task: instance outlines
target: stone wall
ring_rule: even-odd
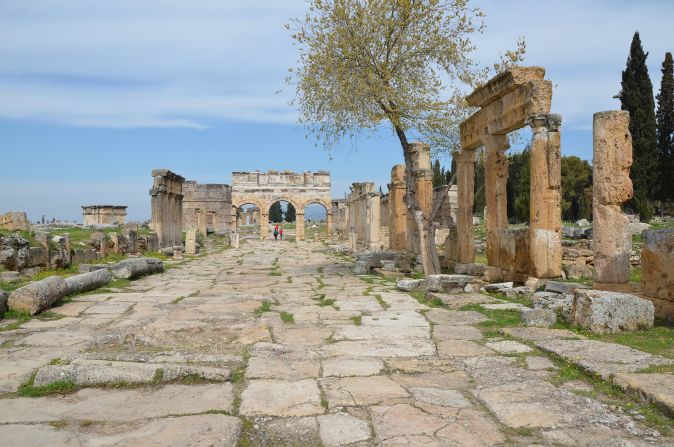
[[[150,191],[152,212],[151,228],[157,233],[161,247],[182,246],[183,189],[184,177],[165,169],[152,170],[152,175],[154,179],[153,187]]]
[[[348,240],[348,205],[346,199],[336,199],[332,201],[333,230],[333,237],[338,240]]]
[[[202,234],[207,234],[207,231],[218,232],[225,232],[230,230],[231,226],[232,190],[229,185],[221,184],[199,184],[195,181],[185,181],[183,184],[183,215],[182,220],[183,230],[193,226],[199,230]]]
[[[101,205],[90,205],[88,206],[82,206],[83,214],[83,224],[86,226],[109,225],[123,225],[126,221],[127,211],[127,206]]]
[[[13,231],[26,231],[30,230],[30,224],[28,220],[25,212],[19,212],[13,211],[3,214],[0,218],[0,229],[3,229]]]
[[[455,184],[448,189],[444,186],[433,189],[433,193],[432,208],[440,207],[434,222],[439,229],[448,229],[451,227],[456,225],[458,213],[458,186]]]

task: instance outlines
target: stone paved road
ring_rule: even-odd
[[[65,318],[25,323],[21,329],[0,333],[0,444],[10,446],[184,446],[188,445],[317,446],[479,446],[508,445],[645,446],[674,444],[626,413],[611,408],[570,386],[553,386],[554,366],[545,356],[527,354],[530,347],[511,340],[486,339],[475,325],[486,318],[477,312],[429,308],[380,279],[354,277],[348,264],[311,243],[248,242],[238,250],[228,250],[181,265],[163,274],[136,281],[127,292],[84,295],[54,310]],[[16,390],[37,371],[35,386],[60,380],[74,381],[81,389],[63,396],[17,397]]]

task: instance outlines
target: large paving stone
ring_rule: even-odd
[[[470,340],[474,341],[483,339],[484,338],[481,331],[476,327],[465,325],[458,325],[441,324],[433,326],[433,338],[438,341],[447,340]]]
[[[397,339],[380,340],[376,339],[349,341],[342,341],[326,345],[323,349],[327,357],[341,356],[360,357],[408,357],[427,356],[434,355],[436,351],[434,345],[429,338],[413,338],[403,339],[395,338]]]
[[[459,391],[450,389],[428,388],[411,388],[410,391],[416,400],[445,407],[462,408],[467,408],[472,406],[471,402],[466,399]]]
[[[426,317],[430,321],[435,324],[467,325],[476,324],[487,320],[489,319],[482,314],[474,311],[451,311],[443,309],[435,308],[426,313]]]
[[[241,396],[240,414],[247,416],[278,416],[282,417],[297,416],[305,416],[323,414],[324,410],[321,404],[320,392],[315,380],[306,379],[297,381],[267,380],[251,380]]]
[[[323,444],[327,447],[336,447],[367,440],[371,437],[369,424],[367,422],[345,413],[336,413],[317,417],[320,428],[320,437]]]
[[[531,352],[533,350],[528,346],[518,342],[510,340],[504,340],[506,341],[493,342],[489,342],[485,344],[485,346],[498,352],[502,354],[518,354]]]
[[[440,417],[426,413],[408,404],[399,404],[390,406],[375,406],[370,409],[372,421],[378,443],[383,443],[396,438],[419,435],[433,436],[437,431],[446,426],[449,422]]]
[[[670,374],[661,374],[657,373],[649,374],[641,374],[619,373],[613,377],[613,382],[625,391],[636,395],[647,401],[655,404],[671,417],[674,417],[674,375]]]
[[[362,376],[367,376],[378,375],[384,367],[383,361],[376,358],[343,358],[339,357],[337,358],[324,360],[322,364],[323,370],[323,377],[339,377]]]
[[[494,355],[493,351],[483,346],[471,341],[465,340],[444,340],[437,343],[438,355],[442,357],[468,357],[475,356]]]
[[[385,376],[372,376],[366,377],[325,378],[319,381],[328,400],[329,407],[332,408],[343,406],[356,406],[377,404],[392,399],[405,398],[410,395],[398,383]]]
[[[630,294],[614,292],[593,290],[575,290],[571,319],[573,323],[594,333],[603,334],[647,329],[653,327],[654,319],[654,306],[652,302]]]
[[[168,385],[158,389],[107,390],[97,389],[83,389],[72,395],[61,397],[4,399],[0,408],[0,421],[7,423],[45,422],[59,420],[81,420],[122,422],[173,415],[188,415],[202,413],[211,410],[231,411],[233,400],[233,388],[230,383],[220,384],[194,385]]]
[[[260,357],[250,357],[246,371],[246,378],[251,379],[269,379],[294,380],[319,377],[320,365],[319,361],[305,360],[306,361],[299,360],[295,361]]]

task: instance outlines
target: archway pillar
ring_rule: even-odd
[[[300,211],[296,209],[296,233],[295,237],[297,241],[304,240],[305,234],[304,208]]]
[[[230,228],[231,228],[233,232],[238,232],[238,218],[237,220],[238,214],[238,206],[234,205],[233,205],[231,209],[230,216]]]
[[[266,213],[261,210],[260,215],[260,239],[263,240],[267,240],[269,236],[269,215],[267,211]]]
[[[326,215],[327,235],[328,239],[332,239],[333,237],[333,215],[331,211],[326,211]]]

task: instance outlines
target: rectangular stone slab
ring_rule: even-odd
[[[494,77],[483,86],[477,89],[466,98],[467,103],[471,106],[478,107],[482,107],[523,85],[530,81],[544,79],[545,73],[544,67],[524,67],[512,68]]]

